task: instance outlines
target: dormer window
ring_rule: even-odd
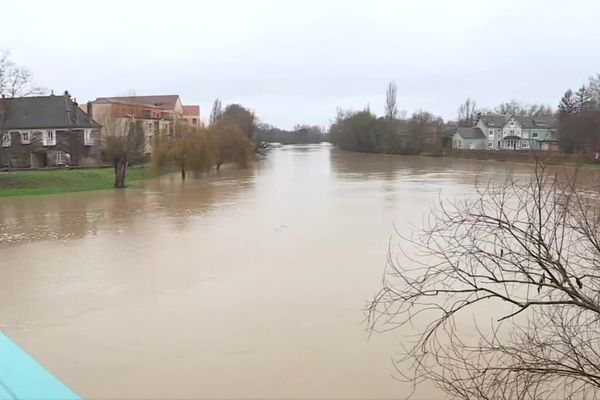
[[[515,125],[515,124],[512,120],[509,125],[512,127],[516,126]]]

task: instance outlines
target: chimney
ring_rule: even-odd
[[[92,105],[91,101],[88,101],[87,104],[87,114],[91,121],[92,118],[93,120],[93,116],[92,114],[93,110],[92,109]]]

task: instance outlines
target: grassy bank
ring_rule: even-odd
[[[53,194],[109,189],[113,188],[114,180],[114,172],[112,168],[93,168],[95,169],[36,171],[24,171],[5,173],[0,173],[0,197],[21,196]],[[148,168],[133,168],[128,170],[126,184],[132,185],[151,176]]]

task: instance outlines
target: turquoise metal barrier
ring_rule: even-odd
[[[0,332],[0,400],[79,400],[80,398],[66,386],[51,374],[5,335]]]

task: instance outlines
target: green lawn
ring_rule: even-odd
[[[114,180],[114,170],[111,168],[98,168],[96,169],[66,170],[36,171],[0,172],[0,197],[52,194],[108,189],[113,188]],[[133,168],[127,170],[126,184],[130,185],[138,181],[152,177],[148,168]]]

